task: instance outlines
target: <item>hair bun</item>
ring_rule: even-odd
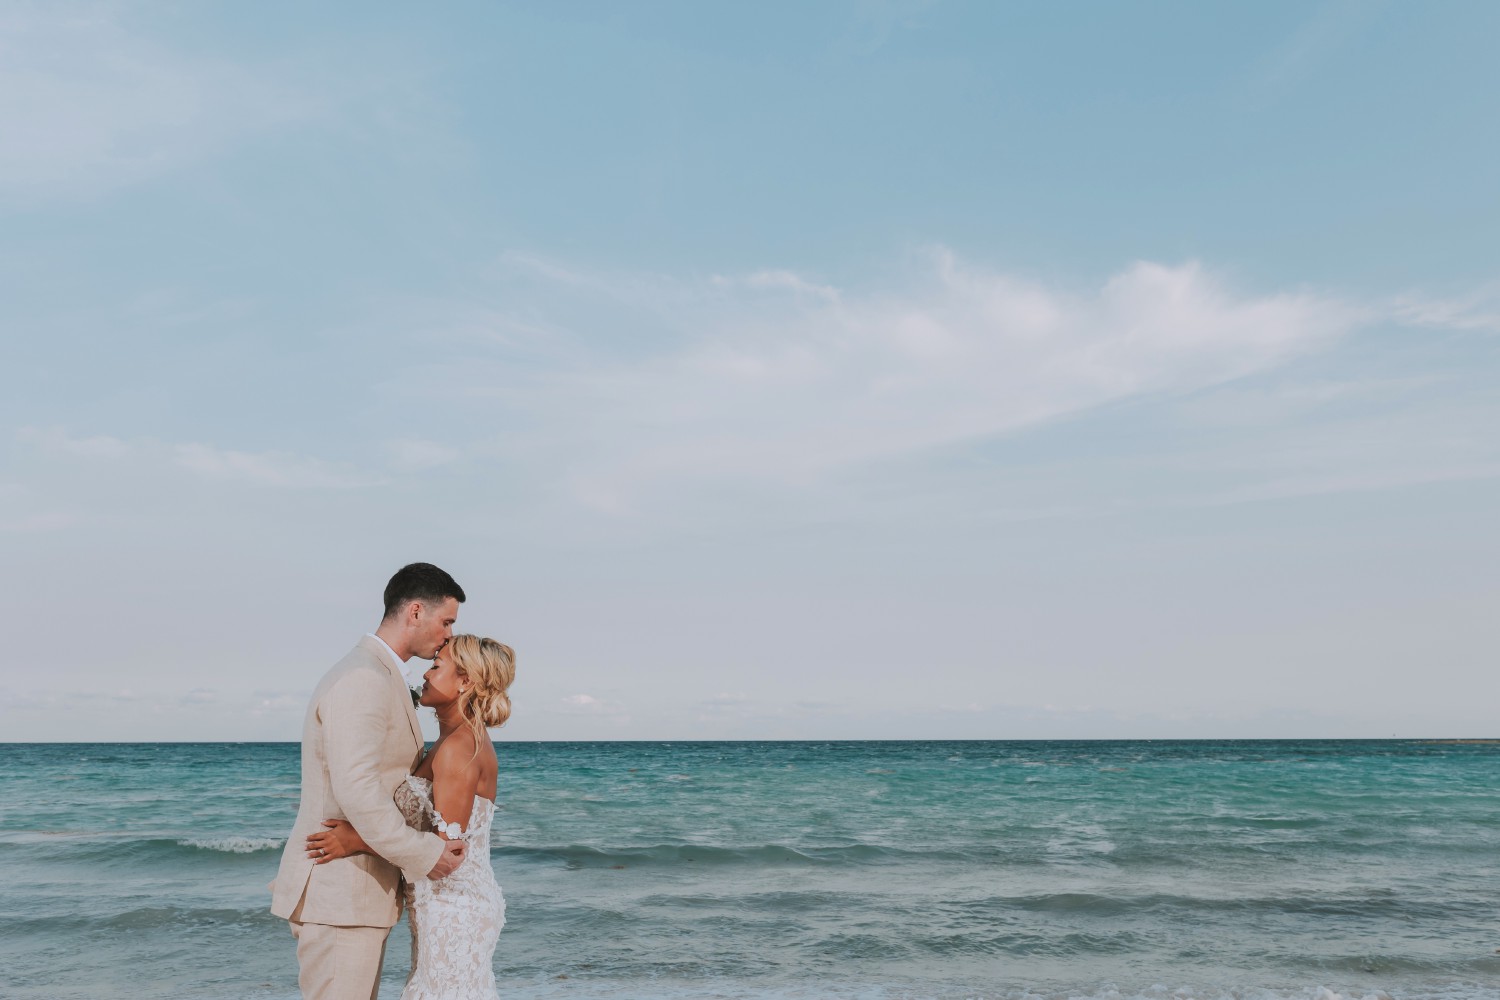
[[[448,645],[456,665],[470,681],[470,686],[460,699],[460,708],[478,736],[482,736],[482,730],[502,726],[511,715],[511,702],[507,692],[515,677],[515,654],[512,648],[491,638],[462,634],[453,637]]]

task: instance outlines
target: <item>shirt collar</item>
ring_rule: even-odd
[[[410,686],[410,677],[405,661],[394,653],[390,646],[382,639],[377,635],[373,633],[366,633],[369,637],[374,639],[390,656],[392,660],[397,666],[401,673],[404,681]]]

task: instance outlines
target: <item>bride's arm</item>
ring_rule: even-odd
[[[480,769],[476,740],[473,732],[466,726],[454,732],[436,748],[433,757],[433,804],[446,824],[457,824],[461,830],[467,830],[472,814],[476,787]],[[446,839],[457,839],[443,830],[436,830],[438,834]]]

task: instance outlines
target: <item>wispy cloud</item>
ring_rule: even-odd
[[[33,534],[56,531],[75,524],[76,516],[67,510],[53,508],[35,509],[46,504],[39,502],[30,489],[17,483],[0,482],[0,534]]]
[[[77,436],[60,427],[23,427],[17,433],[17,440],[45,452],[89,459],[117,460],[127,458],[135,452],[135,448],[121,439],[105,435],[93,435]]]
[[[557,711],[567,714],[602,715],[618,715],[623,711],[623,707],[617,703],[585,693],[578,693],[559,698]]]
[[[629,511],[644,494],[682,483],[807,483],[859,467],[1025,428],[1141,395],[1195,390],[1266,370],[1335,342],[1367,317],[1367,310],[1329,296],[1305,292],[1241,294],[1199,264],[1135,263],[1094,289],[1057,289],[967,263],[941,248],[904,292],[844,290],[781,270],[698,282],[584,276],[560,265],[529,266],[533,275],[594,296],[606,314],[610,339],[636,326],[652,331],[641,340],[655,347],[646,356],[619,360],[606,341],[593,354],[520,380],[502,367],[445,372],[445,378],[483,380],[544,433],[566,467],[576,499],[604,511]]]
[[[0,194],[58,194],[109,189],[154,176],[228,148],[244,137],[311,116],[319,108],[316,96],[290,86],[285,66],[253,68],[181,48],[173,48],[127,27],[113,5],[19,4],[0,10],[0,129],[7,139],[0,147]]]
[[[297,489],[346,488],[368,485],[371,480],[343,467],[318,459],[282,452],[252,453],[197,444],[181,444],[172,447],[171,452],[177,465],[205,477],[260,486]]]
[[[375,480],[361,475],[346,465],[281,451],[251,452],[196,443],[169,444],[149,439],[125,440],[109,436],[75,435],[60,427],[23,427],[16,433],[17,440],[45,454],[86,460],[114,462],[129,459],[138,464],[175,467],[207,479],[242,483],[260,487],[294,489],[341,489],[369,485]]]
[[[1486,429],[1500,421],[1500,405],[1484,398],[1468,398],[1472,390],[1460,383],[1429,385],[1410,382],[1376,383],[1361,394],[1355,386],[1325,397],[1328,413],[1294,400],[1278,409],[1270,402],[1261,410],[1263,420],[1251,438],[1230,437],[1231,447],[1179,456],[1179,462],[1190,463],[1206,480],[1229,484],[1182,496],[1175,502],[1190,505],[1218,505],[1341,493],[1380,491],[1427,484],[1475,481],[1500,477],[1500,449]],[[1213,400],[1193,407],[1198,414],[1212,409]],[[1240,411],[1241,426],[1256,410]],[[1445,390],[1458,398],[1444,398]]]
[[[1452,329],[1500,332],[1500,285],[1492,283],[1463,295],[1448,297],[1411,294],[1400,296],[1393,300],[1389,310],[1395,320],[1415,325]]]
[[[784,290],[811,296],[830,302],[838,302],[841,297],[838,289],[832,286],[813,282],[791,271],[783,270],[765,270],[738,277],[715,275],[711,280],[715,286],[725,288],[737,287],[766,290]]]
[[[308,697],[307,693],[297,693],[277,691],[257,691],[252,697],[249,711],[251,715],[256,717],[271,716],[300,711],[305,709]]]
[[[1264,55],[1249,77],[1248,87],[1251,97],[1267,102],[1278,100],[1301,86],[1358,33],[1371,16],[1375,5],[1354,0],[1326,0],[1314,8],[1291,34]]]
[[[44,511],[15,516],[0,517],[0,533],[31,534],[61,530],[74,524],[76,520],[75,515],[62,511]]]
[[[394,466],[405,471],[420,471],[434,468],[452,463],[460,458],[460,452],[453,447],[429,440],[413,437],[404,437],[387,442],[386,449]]]
[[[814,718],[832,718],[848,711],[848,707],[821,700],[802,700],[783,702],[770,701],[753,698],[741,693],[721,693],[715,696],[701,700],[690,706],[690,713],[697,722],[732,722],[781,721]]]

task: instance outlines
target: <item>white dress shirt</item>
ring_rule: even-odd
[[[398,666],[404,680],[408,687],[412,687],[410,676],[408,672],[405,660],[395,654],[394,652],[384,640],[374,633],[367,633],[368,636],[374,639],[390,654],[391,658]]]

